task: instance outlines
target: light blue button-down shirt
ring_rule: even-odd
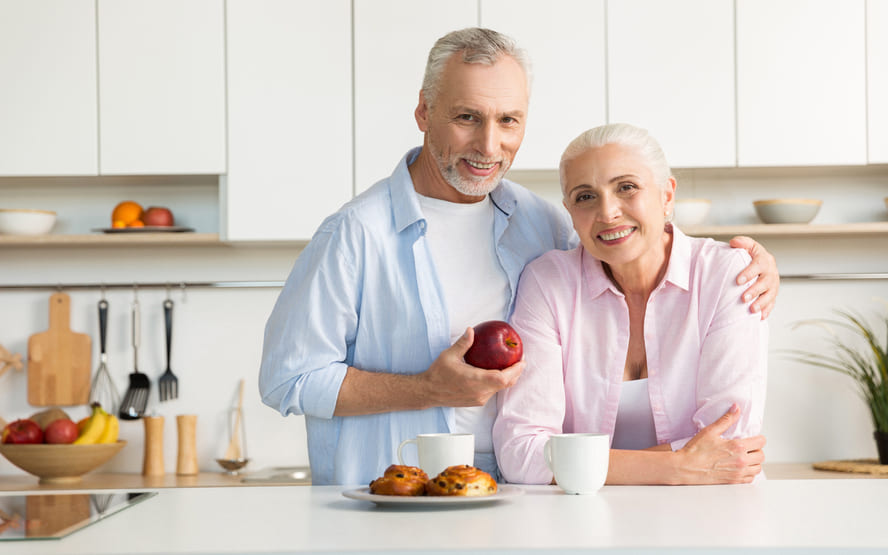
[[[390,177],[379,182],[325,219],[294,265],[266,325],[259,384],[263,402],[284,414],[305,414],[313,484],[365,485],[382,474],[389,465],[397,462],[398,443],[421,433],[448,432],[454,424],[454,409],[446,407],[346,417],[332,416],[348,365],[368,371],[413,374],[425,371],[443,350],[450,346],[450,327],[443,292],[425,239],[426,223],[407,167],[421,151],[417,147],[406,154]],[[510,281],[511,305],[502,309],[505,320],[512,308],[519,275],[526,264],[548,250],[573,248],[577,243],[568,213],[506,179],[490,194],[496,208],[494,230],[497,256]],[[496,461],[476,459],[475,465],[497,476]]]

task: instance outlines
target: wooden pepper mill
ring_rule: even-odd
[[[191,414],[186,415],[177,415],[178,442],[177,475],[197,475],[199,471],[197,459],[196,444],[196,429],[197,415]]]
[[[164,476],[163,435],[164,417],[160,416],[143,416],[145,442],[142,474],[145,476]]]

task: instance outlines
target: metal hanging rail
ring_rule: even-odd
[[[284,281],[203,281],[193,282],[187,281],[185,282],[141,282],[119,283],[66,283],[44,284],[0,284],[0,291],[43,290],[101,290],[124,289],[164,289],[171,290],[176,289],[199,288],[240,289],[253,288],[280,288],[284,286]]]
[[[804,274],[782,275],[780,280],[883,280],[888,279],[888,273],[826,273],[824,274]]]
[[[174,282],[141,282],[119,283],[71,283],[17,284],[0,284],[0,291],[79,290],[148,289],[185,289],[189,288],[242,289],[273,288],[282,288],[285,281],[255,281],[196,281]],[[854,280],[888,280],[888,273],[824,273],[822,274],[791,274],[781,275],[781,280],[808,280],[831,281]]]

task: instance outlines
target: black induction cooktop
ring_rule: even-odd
[[[112,515],[156,495],[156,492],[134,492],[84,493],[72,492],[60,494],[40,494],[32,493],[16,495],[0,495],[0,541],[18,541],[60,539],[78,530],[107,518]]]

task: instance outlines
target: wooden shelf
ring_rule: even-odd
[[[869,235],[888,234],[888,222],[870,222],[866,223],[818,224],[761,224],[714,226],[687,226],[682,229],[687,235],[709,237],[732,237],[738,235],[744,235],[754,237],[813,237]]]
[[[225,245],[220,239],[218,233],[199,233],[187,232],[167,233],[131,233],[109,234],[104,233],[84,234],[52,234],[33,236],[0,235],[0,247],[60,247],[127,246],[131,245],[148,246],[163,246],[167,245],[186,246],[216,246]]]

